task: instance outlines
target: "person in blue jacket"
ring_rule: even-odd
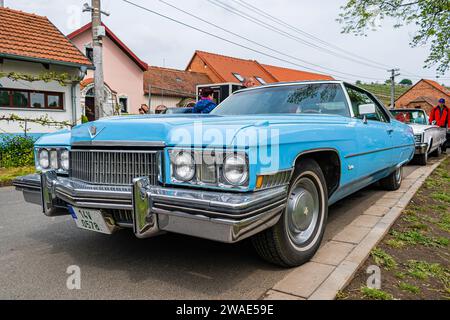
[[[217,105],[214,103],[213,99],[213,95],[214,91],[210,88],[203,88],[201,92],[201,98],[196,104],[193,109],[193,113],[196,114],[207,114],[211,112]]]

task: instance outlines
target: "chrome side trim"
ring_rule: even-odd
[[[100,141],[94,140],[90,141],[81,141],[73,142],[71,146],[91,146],[114,147],[155,147],[162,148],[166,146],[165,142],[161,141],[136,141],[126,140],[122,141],[112,140],[102,140]]]
[[[396,149],[408,147],[413,146],[415,146],[415,144],[406,144],[408,145],[403,145],[386,148],[377,149],[365,152],[353,154],[348,154],[350,155],[345,156],[345,158],[350,158],[358,156],[366,155],[374,153],[386,151]]]

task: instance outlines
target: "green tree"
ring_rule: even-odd
[[[347,0],[347,4],[341,7],[342,11],[337,20],[344,25],[342,33],[352,33],[358,35],[367,35],[367,30],[376,30],[385,18],[392,18],[395,22],[394,27],[398,28],[407,24],[416,24],[417,30],[411,42],[412,47],[426,44],[430,44],[430,53],[428,57],[425,61],[425,67],[429,68],[436,65],[438,74],[444,74],[450,67],[450,0],[445,0]]]
[[[409,79],[402,79],[399,83],[399,84],[404,85],[409,85],[409,86],[413,84],[413,82]]]

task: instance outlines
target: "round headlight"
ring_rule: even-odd
[[[48,169],[50,165],[49,157],[49,153],[48,150],[44,149],[41,149],[38,153],[38,158],[39,166],[43,169]]]
[[[60,154],[60,161],[61,169],[68,171],[69,169],[69,151],[67,150],[63,150]]]
[[[223,174],[226,181],[230,184],[236,186],[242,185],[247,181],[248,177],[248,170],[247,163],[245,157],[238,155],[231,155],[226,158],[224,164]]]
[[[175,178],[180,181],[186,182],[192,180],[195,174],[195,165],[194,160],[191,154],[186,152],[180,152],[174,157],[173,162],[173,173]]]

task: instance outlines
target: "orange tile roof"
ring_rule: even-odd
[[[51,63],[81,65],[91,67],[92,63],[45,17],[19,11],[7,8],[0,7],[0,56],[7,57],[15,57],[23,59],[37,60],[41,62]]]
[[[423,79],[421,80],[427,83],[437,89],[446,94],[450,96],[450,90],[436,82],[436,81],[425,79]]]
[[[334,80],[333,77],[327,75],[308,72],[292,69],[281,67],[263,64],[262,66],[276,78],[280,82],[302,81],[309,80]]]
[[[163,68],[154,66],[150,66],[144,74],[144,90],[145,94],[148,94],[149,85],[151,85],[151,90],[152,94],[159,95],[163,94],[167,96],[180,97],[196,97],[196,86],[202,84],[209,84],[212,82],[208,75],[202,73],[179,70],[175,69]]]
[[[196,54],[223,82],[239,82],[239,80],[234,77],[233,73],[237,73],[246,78],[260,77],[268,83],[293,81],[316,80],[335,80],[331,76],[292,69],[263,64],[261,64],[257,61],[253,60],[248,60],[237,58],[201,51],[196,51],[191,61],[193,60]]]
[[[268,83],[278,82],[278,81],[257,62],[253,60],[248,60],[237,58],[216,54],[200,51],[196,51],[196,53],[205,64],[224,82],[240,82],[232,73],[237,73],[245,78],[256,77],[260,77]]]

